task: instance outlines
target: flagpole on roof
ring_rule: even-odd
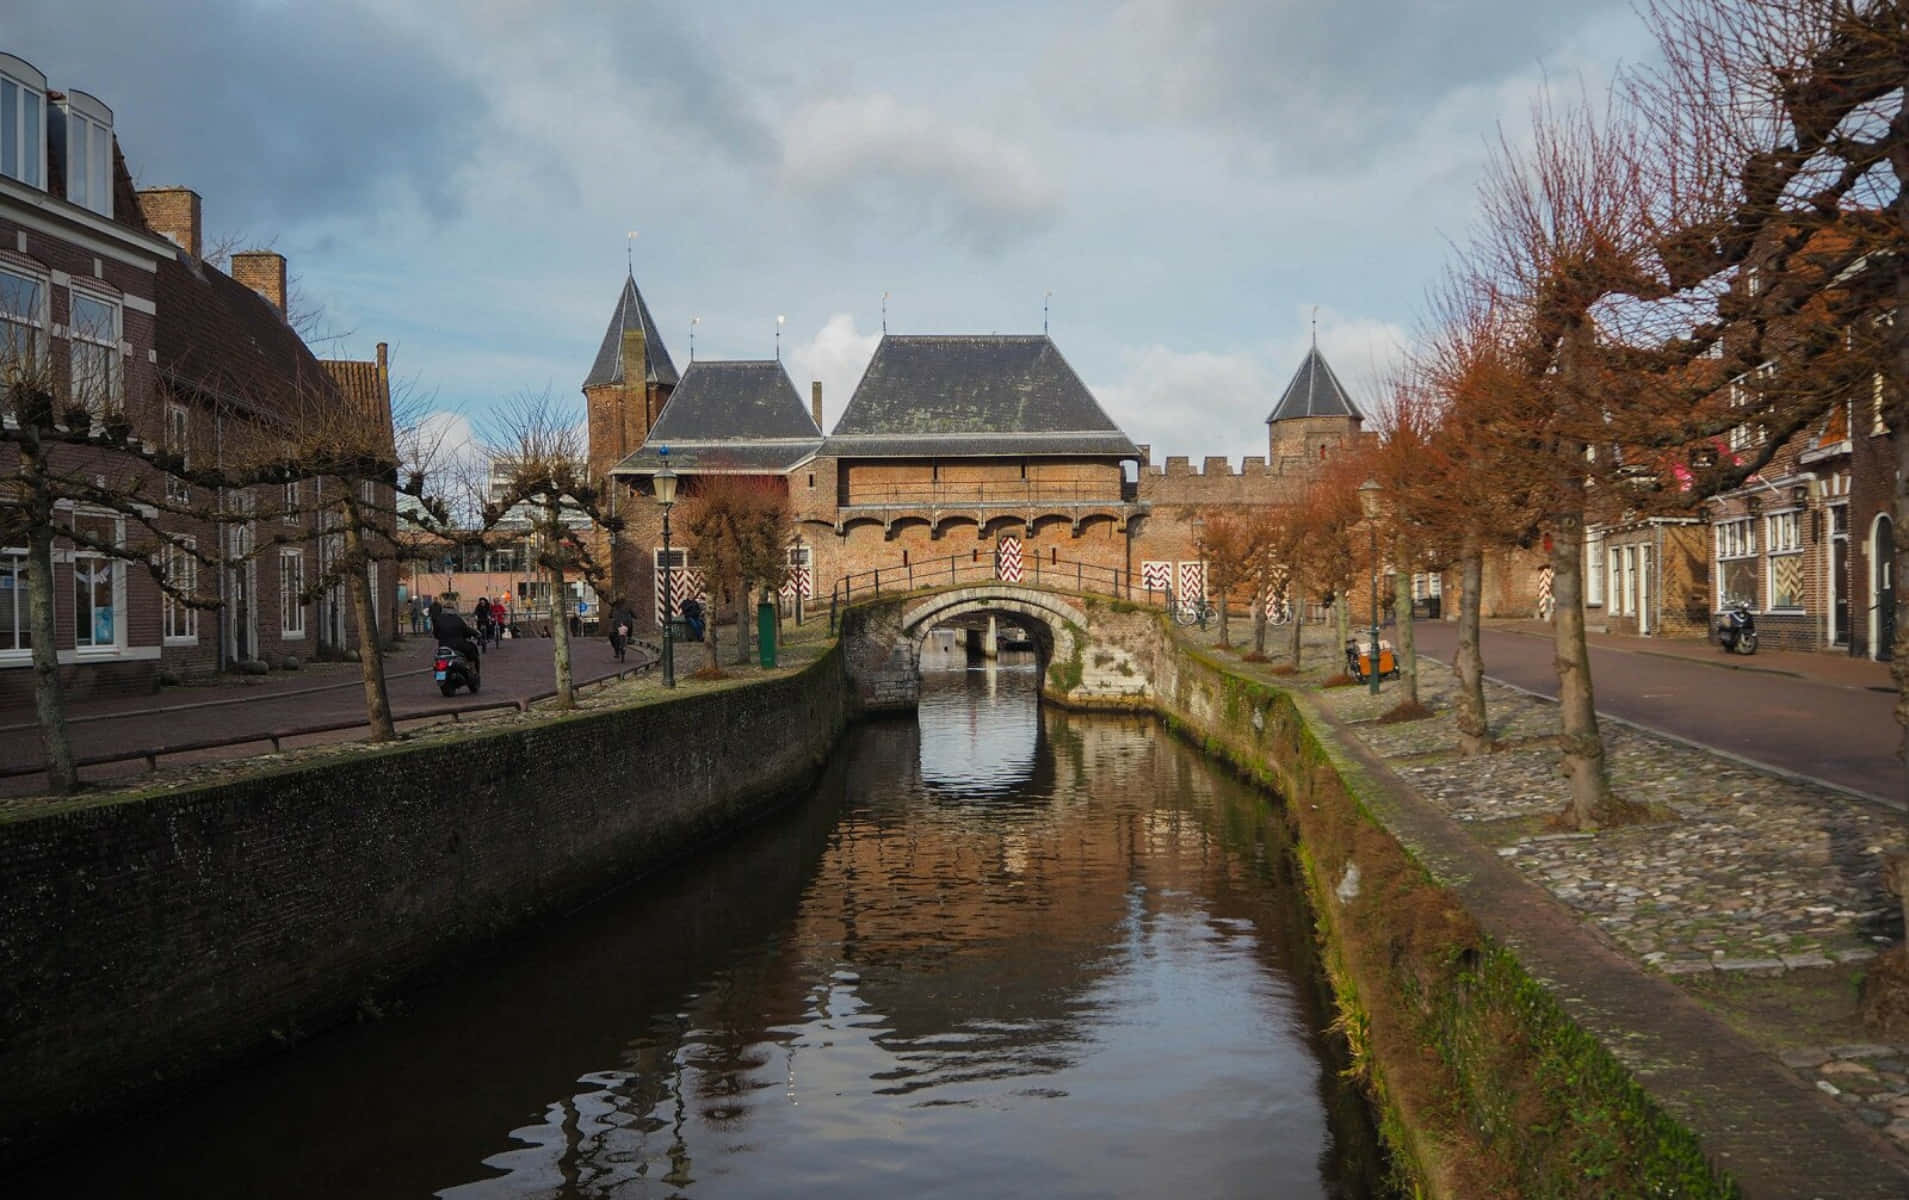
[[[633,278],[633,241],[639,234],[635,231],[629,231],[626,235],[626,270],[630,277]]]
[[[1047,336],[1049,329],[1049,302],[1053,294],[1051,290],[1044,292],[1043,305],[1043,335]]]
[[[887,333],[887,323],[886,316],[887,302],[891,293],[885,290],[882,294],[881,301],[881,328],[884,335]]]
[[[693,364],[695,360],[695,337],[696,327],[700,322],[700,316],[692,316],[691,325],[689,336],[689,342],[690,360]]]

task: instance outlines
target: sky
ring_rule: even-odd
[[[678,369],[696,358],[763,359],[780,352],[799,391],[823,381],[826,426],[838,419],[883,329],[898,333],[1038,333],[1046,299],[1051,337],[1116,422],[1154,457],[1265,454],[1265,420],[1312,337],[1365,408],[1422,321],[1425,295],[1471,224],[1479,172],[1501,127],[1515,140],[1540,89],[1600,92],[1617,66],[1646,56],[1649,42],[1629,0],[1150,0],[909,5],[426,0],[10,0],[0,18],[0,48],[112,106],[121,147],[140,186],[185,185],[201,193],[208,239],[269,246],[288,256],[296,288],[337,337],[320,354],[365,358],[388,341],[395,373],[455,427],[487,428],[487,414],[514,395],[547,390],[574,406],[623,282],[627,257]]]

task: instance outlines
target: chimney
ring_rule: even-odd
[[[191,189],[183,187],[163,187],[140,190],[136,193],[141,215],[149,228],[172,241],[194,259],[201,257],[202,251],[201,197]]]
[[[822,381],[814,380],[811,385],[811,394],[812,416],[818,430],[823,429],[823,390]]]
[[[375,357],[376,365],[381,376],[388,371],[388,344],[380,341],[376,346],[376,353]]]
[[[286,312],[286,286],[287,270],[285,256],[269,251],[250,251],[232,254],[230,275],[234,280],[256,292],[274,306],[282,317]]]

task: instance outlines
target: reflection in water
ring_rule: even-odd
[[[394,1019],[323,1038],[114,1141],[113,1155],[57,1164],[13,1195],[110,1193],[130,1184],[143,1195],[742,1196],[1373,1195],[1377,1171],[1359,1106],[1321,1059],[1309,926],[1294,901],[1285,853],[1260,802],[1147,721],[1074,717],[1038,708],[1033,671],[1008,667],[931,677],[919,718],[853,730],[811,803],[720,852],[567,920],[565,927],[423,998]]]

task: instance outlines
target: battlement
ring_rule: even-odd
[[[1161,478],[1165,477],[1199,479],[1265,477],[1273,474],[1264,456],[1244,456],[1237,471],[1233,468],[1229,459],[1223,456],[1207,456],[1198,470],[1193,467],[1188,456],[1169,456],[1163,466],[1150,465],[1146,458],[1147,447],[1143,446],[1140,475],[1144,477]]]

